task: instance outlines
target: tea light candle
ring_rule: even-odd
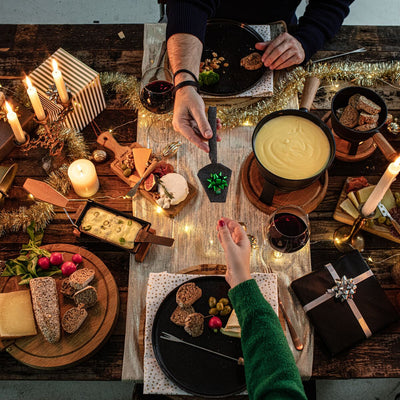
[[[92,196],[98,191],[99,187],[99,182],[94,164],[90,161],[85,159],[80,159],[71,163],[68,169],[68,175],[73,187],[74,191],[78,196],[87,198]]]
[[[62,103],[68,103],[69,98],[62,74],[58,67],[57,61],[54,58],[52,61],[53,70],[52,74],[59,96]]]
[[[12,108],[8,102],[6,100],[5,104],[7,111],[7,118],[8,122],[10,125],[15,136],[16,141],[20,144],[21,144],[25,143],[26,139],[25,134],[21,126],[16,113],[12,110]]]
[[[26,77],[26,83],[28,87],[27,89],[27,93],[31,102],[34,112],[36,116],[37,120],[41,121],[45,119],[46,117],[45,113],[38,94],[36,88],[33,87],[29,77]]]
[[[396,178],[400,171],[400,156],[394,162],[390,163],[387,169],[381,178],[362,208],[362,213],[364,216],[368,216],[373,213],[386,192],[390,187],[392,183]]]

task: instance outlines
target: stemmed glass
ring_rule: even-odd
[[[266,237],[271,247],[279,253],[292,253],[298,251],[306,245],[309,239],[310,233],[310,226],[308,216],[302,208],[292,205],[287,205],[279,208],[272,213],[269,219],[269,222],[266,228]]]

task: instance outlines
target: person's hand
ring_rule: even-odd
[[[178,90],[175,95],[175,100],[172,125],[175,131],[179,132],[190,141],[205,152],[209,152],[208,140],[212,137],[212,131],[206,115],[204,101],[194,88],[189,85]],[[221,129],[221,124],[219,120],[217,120],[217,129]],[[216,140],[220,140],[219,135]]]
[[[270,68],[272,70],[278,70],[290,67],[291,66],[301,64],[305,58],[305,52],[300,42],[287,32],[281,34],[276,38],[269,42],[260,42],[255,45],[256,49],[263,51],[262,60],[265,66]]]
[[[227,267],[225,278],[228,283],[232,288],[245,281],[251,279],[250,270],[250,242],[243,228],[235,221],[223,217],[217,222],[218,238],[224,250]]]

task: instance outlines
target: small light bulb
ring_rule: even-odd
[[[163,209],[159,206],[156,206],[156,213],[160,214],[161,212],[162,214]]]
[[[281,258],[283,255],[284,254],[278,251],[274,251],[273,253],[273,257],[277,259]]]
[[[28,198],[32,200],[35,200],[35,196],[34,198],[33,194],[29,193],[31,194],[28,194]]]
[[[187,234],[190,230],[190,226],[189,225],[185,225],[184,228],[184,230]]]

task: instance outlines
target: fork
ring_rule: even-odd
[[[237,362],[238,365],[244,365],[244,360],[242,357],[236,358],[214,351],[210,349],[199,346],[189,342],[187,342],[171,334],[166,332],[162,332],[159,338],[169,341],[178,343],[182,343],[211,353],[228,359]]]
[[[294,345],[296,349],[296,350],[301,351],[303,350],[304,346],[299,337],[288,315],[280,298],[279,293],[279,287],[278,290],[278,303],[281,311],[286,322]],[[263,261],[263,265],[265,269],[268,273],[273,273],[272,268],[264,262]]]

